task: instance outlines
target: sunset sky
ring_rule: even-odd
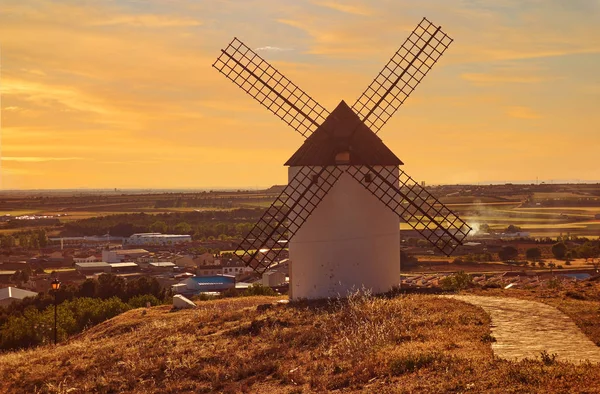
[[[236,35],[330,111],[344,98],[351,105],[425,15],[456,41],[379,135],[406,165],[402,168],[416,179],[432,183],[469,183],[503,181],[600,180],[600,0],[377,0],[127,0],[0,0],[1,96],[2,123],[1,162],[1,189],[64,188],[177,188],[258,187],[285,183],[288,174],[283,164],[304,140],[296,133],[210,66],[229,41]]]

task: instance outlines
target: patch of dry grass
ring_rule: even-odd
[[[481,309],[455,300],[415,295],[388,299],[356,295],[345,301],[311,302],[274,306],[259,311],[256,306],[278,300],[272,297],[253,297],[202,302],[198,309],[171,313],[168,306],[132,310],[99,325],[59,345],[0,355],[0,392],[44,393],[135,392],[144,393],[221,392],[301,393],[340,390],[371,392],[495,392],[578,391],[579,386],[591,392],[600,390],[600,368],[556,363],[549,365],[533,360],[516,363],[494,359],[490,345],[489,318]]]

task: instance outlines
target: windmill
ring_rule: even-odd
[[[299,149],[285,164],[288,168],[288,184],[239,245],[235,254],[256,271],[263,273],[278,261],[283,250],[289,247],[290,267],[290,299],[335,297],[365,287],[376,293],[387,291],[400,283],[399,222],[404,221],[444,254],[450,255],[472,230],[466,223],[398,167],[403,164],[376,135],[408,97],[453,41],[440,29],[424,17],[416,28],[351,108],[343,101],[330,113],[257,54],[235,37],[212,65],[306,139]]]

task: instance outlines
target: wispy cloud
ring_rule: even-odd
[[[121,15],[112,17],[108,19],[96,21],[92,25],[101,26],[112,26],[117,25],[137,27],[157,28],[172,27],[188,27],[201,26],[203,22],[190,18],[171,17],[162,15],[146,14],[140,15]]]
[[[510,117],[520,119],[539,119],[542,117],[530,108],[523,106],[512,106],[506,108],[506,114]]]
[[[63,161],[82,160],[85,158],[79,157],[16,157],[4,156],[0,159],[3,161],[12,162],[31,162],[36,163],[40,162]]]
[[[511,83],[526,84],[539,83],[549,80],[541,76],[527,75],[499,75],[480,73],[466,73],[461,75],[461,78],[477,85],[487,85]]]
[[[293,48],[285,48],[273,46],[265,46],[261,47],[255,48],[256,51],[269,51],[276,52],[289,51],[293,51]]]
[[[313,0],[312,3],[316,5],[342,12],[355,15],[368,16],[373,14],[373,10],[370,8],[362,4],[349,4],[348,1],[343,2],[335,1],[331,1]]]

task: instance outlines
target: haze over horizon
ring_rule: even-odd
[[[403,167],[414,179],[430,184],[489,183],[493,179],[521,182],[533,179],[595,181],[599,180],[600,104],[600,2],[596,0],[557,1],[501,0],[489,5],[482,1],[426,0],[416,6],[407,1],[264,0],[203,2],[153,0],[143,1],[80,2],[73,0],[0,0],[0,13],[2,144],[0,189],[124,188],[224,188],[233,185],[285,184],[288,174],[283,164],[304,140],[296,133],[210,66],[234,35],[246,43],[330,111],[342,99],[352,104],[424,16],[442,27],[456,41],[378,136],[406,163]]]

